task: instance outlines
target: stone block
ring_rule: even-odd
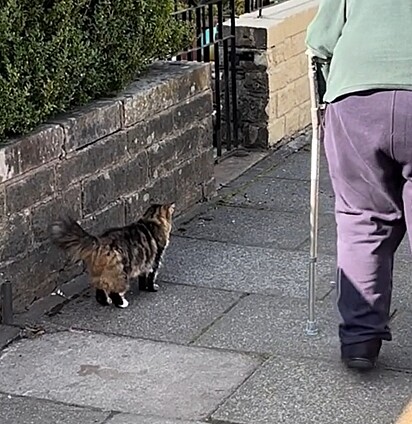
[[[66,189],[65,191],[57,193],[53,198],[36,206],[31,209],[31,230],[34,243],[43,242],[49,238],[49,230],[50,226],[54,220],[60,217],[68,215],[77,220],[81,217],[81,185],[77,185]]]
[[[66,156],[60,161],[56,168],[57,185],[59,189],[65,189],[68,185],[76,182],[88,176],[98,173],[103,169],[114,165],[128,157],[127,146],[127,135],[125,131],[121,131],[108,136],[80,150]]]
[[[106,171],[95,177],[91,177],[83,182],[83,214],[88,215],[103,208],[112,202],[118,199],[122,196],[140,189],[146,185],[148,181],[148,176],[147,153],[144,151],[137,155],[131,160],[125,163],[122,163],[114,168]]]
[[[239,300],[240,294],[186,286],[169,284],[159,281],[160,288],[157,293],[139,292],[136,284],[132,284],[131,291],[126,295],[130,305],[125,311],[114,308],[103,308],[96,302],[93,291],[88,292],[63,308],[58,314],[46,319],[48,323],[66,328],[74,327],[78,329],[103,332],[137,338],[154,339],[160,341],[187,344],[194,340],[214,321]]]
[[[258,26],[254,27],[245,25],[242,23],[242,19],[238,19],[236,27],[236,43],[237,47],[242,48],[250,48],[259,49],[263,50],[267,48],[267,29],[258,27]]]
[[[268,144],[269,146],[273,146],[275,145],[287,135],[286,128],[286,120],[285,115],[281,117],[272,119],[269,124],[268,134]]]
[[[0,183],[45,164],[56,158],[63,152],[64,138],[65,137],[63,129],[60,125],[51,124],[39,126],[35,131],[28,135],[18,139],[13,140],[0,146]]]
[[[268,424],[277,423],[292,424],[297,423],[338,424],[386,424],[395,423],[403,408],[410,401],[411,374],[383,370],[365,375],[349,372],[339,363],[322,362],[317,359],[312,360],[281,356],[275,356],[262,367],[213,414],[212,419],[221,422],[233,422],[241,424]]]
[[[157,63],[151,66],[148,74],[144,79],[136,81],[125,90],[123,102],[124,108],[124,123],[125,127],[129,127],[171,107],[181,102],[194,95],[210,88],[211,82],[210,64],[165,62],[167,63]]]
[[[65,134],[65,141],[64,148],[67,153],[83,147],[111,134],[119,130],[122,126],[122,103],[118,100],[103,100],[94,102],[89,105],[82,107],[71,113],[53,119],[53,122],[60,124],[64,128]]]
[[[309,81],[306,75],[291,83],[283,89],[278,91],[278,101],[277,105],[278,111],[278,116],[282,116],[293,109],[308,101],[309,99]]]
[[[283,88],[297,80],[304,77],[308,80],[307,69],[306,54],[302,54],[293,57],[288,60],[270,68],[269,70],[270,88],[271,92],[275,92],[282,88]],[[304,97],[308,98],[308,94]]]
[[[285,121],[285,135],[288,136],[292,136],[301,129],[299,126],[301,118],[301,111],[300,107],[295,107],[289,111],[284,115]]]
[[[155,179],[164,175],[170,172],[183,162],[190,160],[211,146],[213,141],[213,131],[211,119],[204,119],[199,123],[189,128],[184,132],[171,137],[167,138],[160,142],[154,144],[147,150],[149,169],[149,175],[151,179]]]
[[[116,337],[99,334],[62,332],[43,336],[32,340],[23,340],[14,344],[7,348],[0,364],[0,373],[2,377],[2,390],[8,393],[21,395],[29,392],[33,398],[56,401],[87,408],[122,411],[126,413],[147,415],[185,420],[202,420],[214,411],[222,401],[230,395],[256,368],[259,362],[256,358],[241,354],[138,340],[122,337]],[[19,367],[14,366],[17,360]]]
[[[288,212],[309,213],[310,185],[310,181],[303,181],[265,178],[266,185],[259,184],[259,181],[250,184],[230,199],[228,203],[233,205],[263,209],[279,212]],[[319,213],[331,215],[334,214],[334,198],[332,193],[328,190],[320,190],[319,199]]]
[[[141,151],[142,149],[162,140],[174,131],[174,109],[172,108],[152,117],[148,117],[147,120],[138,123],[127,129],[127,149],[130,154],[135,154]]]
[[[18,181],[16,182],[12,182],[5,187],[6,195],[6,213],[13,213],[29,207],[36,203],[53,194],[56,188],[54,167],[50,167],[41,168],[35,172],[31,172]]]
[[[0,219],[0,261],[12,259],[16,256],[27,251],[30,247],[31,243],[30,224],[30,218],[27,212],[16,213],[2,219]]]
[[[102,424],[110,414],[107,412],[93,410],[36,399],[29,397],[17,397],[0,393],[0,422],[3,424],[56,424]]]
[[[305,102],[299,106],[300,115],[299,116],[299,128],[301,129],[306,127],[311,124],[311,105],[310,101]]]
[[[95,235],[99,235],[110,228],[121,227],[125,225],[125,206],[123,200],[119,200],[110,204],[105,208],[94,213],[82,221],[82,226],[88,231],[89,231]]]
[[[179,284],[184,284],[249,293],[259,293],[266,295],[282,296],[300,299],[307,299],[307,288],[308,256],[307,252],[295,252],[278,249],[270,249],[253,246],[241,246],[232,244],[185,238],[173,237],[163,266],[160,271],[159,277],[164,280]],[[322,255],[319,259],[318,269],[319,281],[317,289],[319,298],[330,292],[330,282],[335,274],[335,261],[333,257]]]
[[[269,134],[267,126],[263,124],[260,125],[256,123],[246,123],[240,127],[242,132],[243,140],[243,144],[247,147],[258,147],[267,148],[269,141]]]
[[[204,424],[204,422],[183,421],[164,418],[159,418],[139,416],[135,415],[127,414],[118,414],[109,420],[106,424]]]
[[[300,56],[305,56],[306,46],[305,42],[306,34],[306,29],[308,22],[307,22],[305,27],[303,31],[288,38],[284,42],[284,49],[285,55],[284,57],[286,61],[293,57]]]
[[[309,235],[309,222],[306,215],[291,213],[273,213],[272,211],[218,206],[208,209],[186,224],[179,225],[173,233],[181,236],[233,244],[291,250],[295,249],[304,243]],[[250,229],[253,224],[253,230]]]
[[[277,43],[282,42],[307,30],[307,27],[314,17],[317,10],[317,4],[313,1],[307,2],[303,2],[297,8],[293,7],[281,13],[276,13],[272,18],[272,22],[268,29],[267,40],[267,46],[270,47],[275,46]]]
[[[256,95],[261,94],[263,98],[268,98],[268,76],[266,72],[262,73],[254,72],[249,72],[245,74],[245,79],[243,83],[244,89],[252,92]]]
[[[0,351],[3,349],[12,342],[19,337],[20,329],[16,327],[12,326],[4,325],[0,324]],[[1,419],[2,408],[0,408],[0,417]],[[1,394],[0,396],[0,406],[1,404]],[[0,311],[1,313],[1,309],[0,307]]]
[[[160,203],[177,202],[177,209],[179,209],[179,203],[180,199],[178,195],[176,180],[179,172],[176,170],[165,176],[157,178],[153,183],[140,191],[132,194],[124,198],[125,206],[126,224],[128,224],[136,221],[151,203]]]
[[[213,101],[212,92],[213,91],[209,90],[202,93],[183,102],[176,107],[173,114],[174,126],[175,130],[181,130],[186,127],[192,124],[192,122],[200,121],[207,117],[212,115],[213,109]]]
[[[16,259],[12,262],[4,265],[0,269],[0,273],[3,273],[5,279],[12,282],[13,290],[14,307],[17,312],[21,311],[36,300],[51,293],[55,286],[60,279],[59,272],[63,270],[68,261],[64,253],[52,245],[47,244],[29,252],[24,256]],[[75,272],[72,268],[69,272]]]

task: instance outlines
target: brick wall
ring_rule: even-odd
[[[118,226],[134,221],[142,210],[152,201],[176,201],[178,213],[214,192],[212,138],[212,100],[210,66],[198,64],[160,63],[153,66],[147,76],[129,86],[119,97],[95,102],[71,114],[54,119],[51,123],[43,126],[28,136],[0,146],[0,273],[13,284],[14,306],[19,312],[37,299],[51,293],[54,288],[82,272],[80,265],[70,265],[65,256],[48,242],[48,226],[52,220],[62,214],[68,213],[80,221],[91,231],[97,232],[109,226]]]
[[[305,43],[306,29],[316,12],[319,0],[291,0],[263,10],[263,18],[258,18],[257,12],[243,15],[237,20],[236,38],[238,62],[238,85],[240,136],[245,145],[255,147],[271,147],[282,139],[292,135],[310,124],[310,105],[308,71]]]

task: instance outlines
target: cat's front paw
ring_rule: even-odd
[[[152,283],[154,284],[150,287],[149,287],[147,291],[153,292],[157,292],[159,289],[159,285],[155,283]]]

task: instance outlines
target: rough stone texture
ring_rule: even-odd
[[[133,83],[116,98],[97,101],[54,119],[54,123],[42,126],[31,135],[0,146],[0,269],[13,283],[16,308],[23,309],[41,296],[49,294],[55,287],[78,275],[79,268],[68,264],[67,258],[50,245],[48,231],[51,221],[62,215],[70,215],[95,232],[136,220],[141,212],[154,200],[175,202],[180,213],[195,203],[204,200],[214,193],[213,164],[212,96],[210,68],[209,64],[164,62],[154,64],[146,75]]]
[[[0,219],[0,261],[11,259],[20,254],[26,252],[30,244],[30,224],[29,215],[26,213],[17,213],[8,217],[6,216],[2,219]]]
[[[146,119],[194,95],[210,88],[211,82],[211,77],[210,72],[205,72],[205,66],[198,64],[188,64],[182,65],[175,62],[167,63],[153,65],[149,76],[134,83],[125,91],[124,106],[124,125],[128,127]],[[168,79],[164,78],[165,71],[173,77]],[[188,77],[189,68],[192,74]]]
[[[55,176],[54,169],[51,165],[38,170],[37,172],[31,173],[24,178],[14,183],[9,184],[5,186],[6,198],[6,212],[9,214],[18,212],[33,205],[34,204],[53,194],[55,190]]]
[[[0,351],[11,342],[19,336],[20,330],[19,328],[6,325],[1,325],[0,323]],[[0,314],[1,312],[1,307],[0,309]]]
[[[293,299],[255,295],[251,295],[243,299],[220,320],[216,323],[196,341],[196,345],[250,352],[265,353],[273,354],[282,357],[297,357],[297,351],[299,356],[333,362],[339,357],[338,325],[340,320],[336,307],[336,293],[334,292],[324,300],[316,302],[316,312],[319,323],[319,336],[309,338],[304,331],[307,317],[307,308],[306,301]],[[412,370],[412,344],[411,340],[412,330],[408,324],[411,318],[412,314],[404,309],[401,309],[392,326],[394,340],[390,343],[385,343],[382,350],[381,361],[381,366],[386,367]],[[400,307],[399,303],[395,301],[393,307]]]
[[[2,377],[2,390],[12,394],[29,394],[37,398],[64,402],[80,406],[122,411],[127,413],[196,420],[204,418],[215,410],[220,403],[241,383],[250,375],[258,364],[257,360],[243,354],[214,351],[188,347],[141,341],[120,337],[112,337],[94,334],[69,333],[49,334],[33,340],[24,340],[16,343],[3,351],[0,367]]]
[[[68,185],[83,179],[87,176],[100,172],[105,168],[110,168],[115,163],[119,162],[123,159],[127,158],[127,131],[121,131],[104,138],[89,146],[79,151],[74,152],[65,156],[63,160],[59,162],[56,171],[57,182],[59,189],[65,189]]]
[[[63,405],[45,401],[39,401],[35,399],[18,397],[9,395],[0,394],[0,422],[3,424],[57,424],[101,424],[107,417],[109,413],[90,410],[73,406]]]
[[[306,298],[307,273],[309,261],[307,253],[254,247],[250,247],[192,239],[173,237],[164,265],[159,274],[165,281],[251,293],[260,293],[301,298]],[[318,269],[319,275],[319,296],[325,295],[330,289],[330,281],[334,278],[335,268],[334,258],[327,255],[320,257]]]
[[[0,153],[0,183],[45,164],[58,157],[62,152],[64,137],[64,131],[62,127],[58,125],[52,124],[50,125],[43,125],[31,134],[17,142],[10,142],[1,146]]]
[[[175,229],[174,234],[182,236],[188,235],[192,238],[198,238],[235,244],[292,250],[301,246],[307,239],[309,235],[309,223],[306,214],[275,212],[268,210],[259,210],[253,208],[219,207],[211,208],[200,214],[187,224],[182,224]],[[328,230],[332,220],[326,217],[323,224]],[[330,252],[324,248],[323,253]],[[250,229],[253,224],[253,230]]]
[[[166,419],[164,418],[160,418],[146,417],[127,414],[120,414],[107,421],[107,424],[203,424],[205,423],[198,422]]]
[[[80,148],[117,131],[122,127],[122,103],[118,100],[113,100],[109,101],[98,101],[84,107],[66,116],[60,120],[56,120],[59,124],[63,126],[65,133],[65,151],[69,152]]]
[[[340,365],[311,360],[292,359],[284,357],[274,357],[254,375],[232,396],[219,409],[212,417],[215,419],[242,424],[268,424],[277,423],[292,424],[296,423],[341,424],[393,424],[410,398],[412,381],[412,375],[386,371],[371,374],[364,376],[354,373],[342,372]]]
[[[123,311],[116,308],[103,308],[96,302],[93,292],[83,296],[68,305],[58,314],[52,317],[49,321],[60,326],[81,328],[87,330],[94,330],[122,335],[182,343],[188,343],[201,333],[202,329],[206,327],[219,317],[240,298],[240,294],[186,286],[180,286],[165,284],[159,281],[160,289],[157,293],[139,292],[136,286],[127,296],[130,303],[129,308]]]
[[[265,209],[281,212],[299,212],[303,214],[309,214],[310,182],[306,181],[274,179],[270,178],[263,179],[265,185],[258,181],[253,183],[241,190],[232,197],[224,199],[224,204]],[[320,214],[334,214],[334,195],[327,190],[321,188],[319,192],[319,208]]]
[[[243,15],[236,20],[237,66],[240,127],[240,139],[247,145],[255,147],[271,147],[283,138],[290,136],[310,123],[309,83],[304,41],[307,27],[316,12],[318,3],[316,0],[292,0],[265,9],[263,19],[257,17],[258,12]],[[230,28],[227,23],[224,27],[224,33],[228,33]]]

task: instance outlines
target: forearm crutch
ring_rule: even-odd
[[[307,52],[308,56],[308,63],[309,67],[308,72],[310,87],[311,111],[312,130],[311,149],[311,173],[310,178],[311,182],[310,189],[310,254],[309,271],[308,294],[308,317],[306,331],[307,335],[313,336],[318,334],[315,310],[315,305],[317,274],[318,248],[318,228],[319,206],[319,180],[320,158],[320,144],[323,133],[322,129],[323,115],[325,107],[323,103],[323,96],[326,86],[321,67],[326,62],[318,58]]]

